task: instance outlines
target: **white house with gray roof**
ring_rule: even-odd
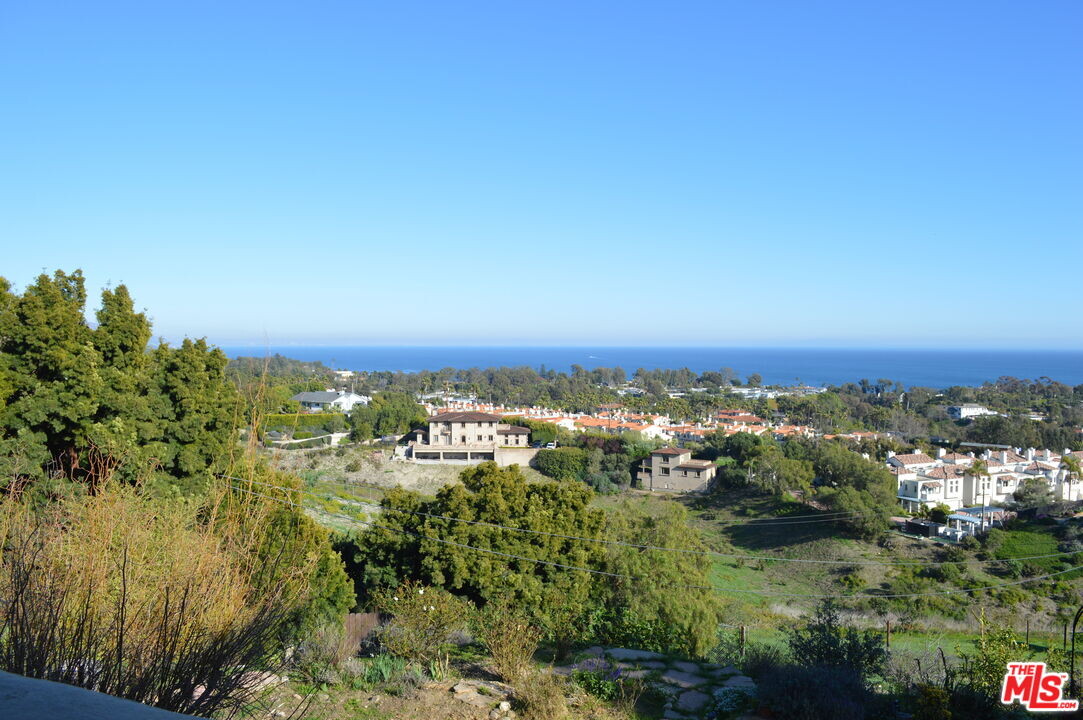
[[[299,393],[290,399],[301,404],[303,412],[342,412],[349,413],[357,405],[366,405],[370,402],[371,398],[350,392],[342,391],[326,390],[328,391],[312,391]]]

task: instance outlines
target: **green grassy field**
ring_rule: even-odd
[[[971,650],[979,630],[978,615],[983,608],[991,623],[1010,626],[1024,635],[1028,618],[1032,626],[1031,643],[1037,651],[1062,642],[1062,625],[1056,614],[1074,610],[1079,598],[1046,598],[1048,585],[1035,586],[1036,592],[1024,584],[990,592],[954,593],[959,589],[1004,583],[1066,567],[1062,558],[1025,562],[1021,575],[999,575],[989,572],[999,566],[981,562],[977,551],[966,551],[960,556],[967,561],[937,574],[920,565],[908,566],[861,563],[936,563],[949,558],[949,545],[893,532],[882,542],[872,543],[845,536],[833,522],[805,522],[816,517],[756,523],[748,520],[816,514],[809,506],[779,500],[742,489],[714,498],[682,497],[639,494],[632,501],[648,512],[656,512],[664,502],[680,502],[688,508],[690,518],[713,552],[795,560],[839,560],[837,564],[714,557],[710,580],[727,598],[727,623],[746,626],[750,639],[782,643],[784,627],[811,613],[820,600],[814,597],[786,597],[790,595],[835,595],[954,591],[947,595],[912,599],[839,601],[850,610],[849,623],[880,630],[888,618],[897,626],[892,635],[892,648],[918,655],[941,647],[948,656]],[[1002,532],[992,558],[1008,558],[1056,553],[1059,545],[1050,525],[1029,523]],[[610,496],[595,501],[602,508],[629,499]]]

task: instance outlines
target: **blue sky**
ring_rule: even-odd
[[[205,336],[218,343],[528,343],[1006,347],[1083,347],[1080,282],[1083,259],[1083,7],[1079,2],[552,2],[268,2],[56,3],[45,0],[0,7],[0,244],[0,274],[22,287],[44,268],[84,269],[92,289],[124,281],[165,337]]]

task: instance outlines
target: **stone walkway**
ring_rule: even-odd
[[[677,720],[703,717],[721,701],[725,704],[728,697],[740,692],[754,697],[756,690],[755,682],[735,668],[708,663],[672,659],[659,653],[632,649],[595,646],[581,652],[571,664],[553,668],[555,673],[569,677],[577,670],[606,673],[617,671],[624,677],[642,678],[668,698],[665,703],[663,718]]]

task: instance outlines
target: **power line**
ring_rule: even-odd
[[[861,593],[847,595],[827,594],[779,593],[704,585],[678,584],[668,586],[672,589],[688,589],[711,590],[716,592],[749,594],[767,597],[794,597],[820,599],[905,598],[952,595],[983,591],[1035,582],[1079,570],[1081,568],[1071,568],[1064,570],[1024,579],[980,587],[918,593],[891,593],[887,594]],[[354,518],[352,522],[405,535],[484,553],[553,567],[603,576],[636,581],[643,580],[634,576],[586,568],[477,547],[437,537],[422,535],[398,528],[393,528]],[[290,505],[305,510],[304,506],[291,501],[273,497],[231,485],[234,490]],[[351,519],[344,516],[336,516],[345,519]]]
[[[731,559],[771,561],[807,564],[888,566],[932,566],[974,564],[980,565],[1004,562],[1054,558],[1078,554],[1078,551],[985,560],[927,561],[885,561],[809,559],[774,557],[681,548],[675,548],[563,534],[525,528],[519,528],[487,522],[429,513],[418,510],[407,510],[385,506],[367,501],[348,499],[350,503],[377,508],[381,510],[421,516],[516,532],[534,534],[563,539],[627,547],[643,550],[650,550],[719,557]],[[305,489],[284,487],[256,480],[246,480],[229,476],[220,476],[225,479],[253,483],[285,492],[298,492],[319,499],[337,499],[332,496],[324,497]]]

